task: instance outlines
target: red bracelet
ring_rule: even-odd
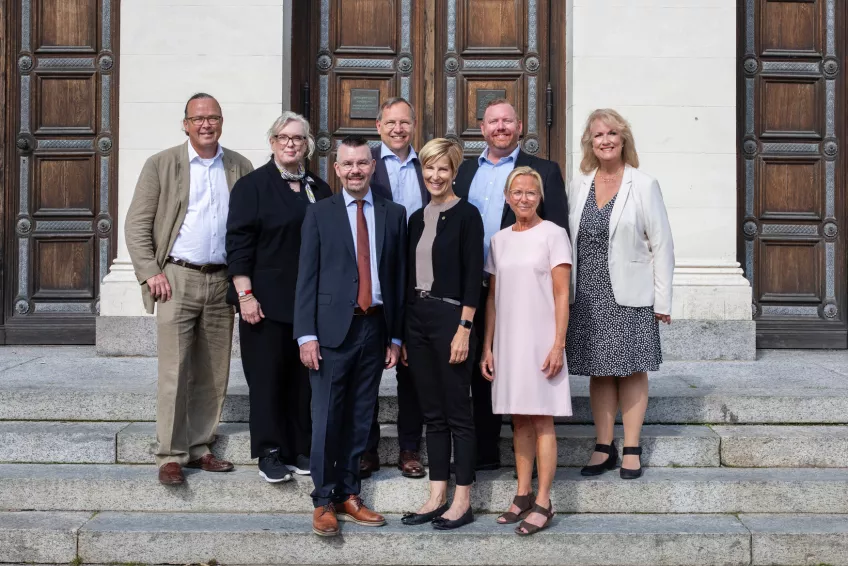
[[[247,295],[251,295],[252,293],[252,289],[247,289],[243,291],[239,291],[238,294],[239,297],[243,297]]]

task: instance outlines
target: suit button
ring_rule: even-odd
[[[356,303],[355,300],[350,300],[350,306],[355,306]]]
[[[354,277],[353,280],[353,282],[358,282],[358,277]]]

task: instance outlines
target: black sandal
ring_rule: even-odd
[[[525,518],[531,511],[535,504],[535,494],[531,493],[521,496],[516,495],[513,500],[513,504],[521,510],[518,514],[510,511],[501,514],[497,519],[497,523],[503,525],[516,523]],[[504,518],[504,522],[500,520]]]
[[[641,463],[642,447],[623,447],[623,455],[635,455],[639,456],[640,467],[637,469],[629,469],[622,467],[620,469],[620,478],[625,480],[636,479],[642,476],[643,470]]]
[[[533,506],[531,513],[538,513],[543,515],[547,518],[543,525],[539,526],[529,523],[525,519],[515,530],[516,534],[520,536],[529,536],[547,528],[550,524],[554,516],[552,501],[549,503],[550,507],[546,509],[537,504]],[[521,532],[523,528],[527,532]]]
[[[597,476],[609,470],[613,470],[617,465],[618,453],[613,440],[609,445],[600,444],[596,444],[594,451],[608,454],[608,459],[599,464],[586,466],[581,469],[581,476]]]

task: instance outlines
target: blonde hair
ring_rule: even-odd
[[[463,151],[457,142],[446,138],[434,138],[425,144],[417,155],[422,167],[431,161],[435,161],[447,156],[451,164],[452,172],[452,176],[456,175],[463,158]]]
[[[535,180],[540,192],[540,202],[544,200],[544,190],[543,181],[539,173],[529,166],[519,166],[521,167],[514,168],[507,178],[504,189],[504,193],[506,196],[515,179],[521,176],[530,176]]]
[[[622,159],[624,163],[635,168],[639,168],[639,161],[630,124],[616,110],[608,109],[597,109],[590,114],[587,120],[584,132],[581,139],[582,155],[580,170],[583,174],[588,174],[600,167],[600,162],[593,150],[591,131],[592,126],[595,121],[600,120],[613,128],[617,129],[622,140]]]
[[[300,114],[290,111],[285,111],[276,119],[267,132],[269,144],[272,144],[275,136],[290,122],[294,121],[300,124],[303,130],[307,145],[307,151],[303,158],[307,161],[311,158],[315,150],[315,141],[310,130],[310,125],[307,119]]]

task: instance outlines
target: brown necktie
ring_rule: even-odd
[[[356,201],[357,209],[357,249],[358,287],[357,301],[359,306],[362,310],[366,310],[371,306],[372,300],[372,291],[369,238],[367,225],[364,213],[364,207],[365,201],[360,199]]]

